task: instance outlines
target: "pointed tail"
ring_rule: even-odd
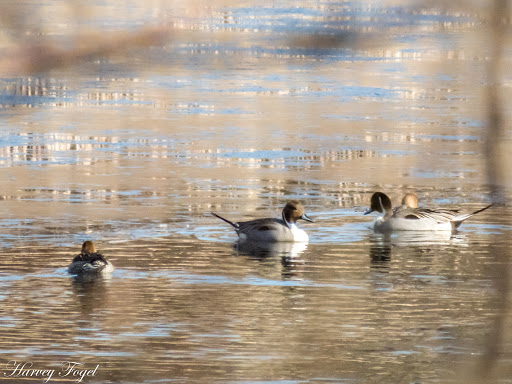
[[[232,222],[224,218],[213,212],[211,212],[211,214],[227,223],[234,227],[236,229],[238,229],[238,224]]]
[[[452,221],[452,224],[455,230],[456,229],[462,224],[463,220],[464,221],[470,217],[471,217],[474,215],[486,210],[494,205],[494,203],[492,203],[492,204],[468,214],[461,215],[457,217],[456,217],[454,221]]]
[[[493,203],[487,206],[472,213],[471,216],[481,212],[493,206],[495,204]]]

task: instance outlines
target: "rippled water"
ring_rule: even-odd
[[[501,307],[500,277],[510,267],[511,207],[492,208],[466,221],[456,234],[373,234],[370,217],[362,215],[374,190],[385,191],[397,205],[404,193],[415,190],[422,206],[456,206],[471,212],[489,202],[484,154],[485,106],[482,96],[488,47],[477,16],[377,3],[280,2],[261,6],[249,2],[215,11],[205,7],[206,16],[176,24],[176,38],[165,46],[136,50],[128,57],[112,57],[30,78],[0,78],[0,171],[2,178],[0,209],[0,377],[7,382],[44,382],[42,377],[10,377],[12,361],[33,363],[33,369],[60,369],[62,361],[76,361],[97,372],[82,381],[88,383],[168,383],[172,382],[237,383],[453,383],[473,375]],[[315,222],[301,224],[311,237],[308,246],[276,245],[237,246],[235,231],[209,213],[213,210],[232,220],[278,215],[288,199],[300,199]],[[109,31],[180,14],[183,8],[156,1],[148,5],[137,1],[120,8],[110,1],[91,4],[94,24]],[[83,282],[67,275],[66,268],[84,240],[93,240],[116,268],[111,277]],[[496,366],[496,382],[511,382],[512,345],[507,318],[503,349]],[[63,17],[58,11],[48,19],[46,34],[63,34]],[[55,375],[50,382],[73,382],[77,379]],[[321,31],[330,38],[309,41]],[[503,141],[508,146],[512,138],[510,129]]]

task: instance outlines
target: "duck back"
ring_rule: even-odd
[[[111,262],[106,259],[102,254],[98,253],[81,253],[75,257],[67,269],[70,274],[98,273],[105,273],[112,272],[114,268]]]

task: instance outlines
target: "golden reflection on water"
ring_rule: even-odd
[[[500,289],[496,272],[510,268],[507,257],[495,258],[490,251],[490,243],[503,255],[510,254],[510,208],[497,207],[469,219],[457,234],[379,236],[369,230],[372,219],[362,215],[374,190],[388,192],[396,206],[405,192],[415,191],[425,207],[454,205],[470,212],[485,203],[488,193],[483,154],[485,105],[482,93],[489,51],[476,11],[457,12],[439,8],[414,9],[395,1],[353,8],[349,3],[262,4],[157,2],[134,2],[129,5],[109,4],[43,6],[37,2],[6,8],[2,15],[10,32],[1,35],[2,47],[27,44],[22,36],[30,36],[32,47],[58,46],[68,63],[55,62],[55,69],[34,75],[48,67],[48,59],[39,63],[24,50],[0,60],[1,86],[0,100],[3,134],[0,138],[0,171],[2,175],[0,235],[0,365],[13,359],[32,361],[42,369],[74,358],[91,367],[100,364],[99,374],[86,382],[299,382],[326,381],[368,383],[453,382],[485,349],[486,338],[499,311]],[[285,200],[300,199],[317,223],[302,225],[312,240],[306,247],[237,245],[235,232],[209,215],[213,209],[236,219],[278,216]],[[83,281],[67,276],[65,269],[83,240],[93,239],[117,267],[111,278]],[[102,31],[106,41],[126,42],[127,37],[155,36],[128,52],[99,52],[87,23]],[[506,382],[510,376],[510,330],[506,328],[495,382]],[[10,76],[11,63],[32,65],[16,79]],[[156,34],[169,33],[163,40],[136,25],[161,24]],[[510,129],[506,130],[503,147],[510,146]],[[20,17],[7,17],[17,9]]]
[[[457,243],[441,246],[419,244],[407,247],[392,246],[387,259],[375,260],[372,255],[377,244],[371,240],[342,247],[311,245],[292,263],[285,264],[276,253],[265,256],[235,251],[227,244],[196,243],[189,240],[161,240],[157,242],[126,242],[104,250],[117,268],[112,278],[81,282],[67,276],[63,268],[73,255],[73,249],[33,249],[25,256],[35,260],[34,272],[18,272],[19,280],[4,282],[3,315],[5,327],[1,327],[3,354],[16,359],[30,359],[42,364],[53,364],[72,350],[72,357],[90,365],[100,364],[100,373],[94,382],[109,380],[126,382],[151,381],[168,374],[179,380],[272,380],[281,377],[306,381],[309,377],[338,378],[368,381],[380,377],[381,382],[392,382],[398,375],[408,380],[434,381],[454,375],[450,356],[476,353],[481,342],[480,334],[487,326],[494,293],[491,282],[485,278],[489,256],[484,247],[473,246],[471,250]],[[52,260],[43,264],[39,256],[52,253]],[[478,255],[469,260],[469,252]]]

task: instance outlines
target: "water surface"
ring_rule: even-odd
[[[108,31],[174,16],[177,37],[165,46],[135,50],[131,55],[107,58],[30,77],[0,79],[0,172],[2,178],[0,232],[0,376],[7,382],[43,382],[42,378],[9,377],[8,361],[30,361],[38,369],[60,369],[62,361],[77,361],[90,368],[100,365],[94,376],[83,378],[85,383],[325,383],[450,383],[465,379],[484,355],[486,342],[500,309],[502,273],[510,268],[511,208],[492,208],[468,220],[456,234],[373,234],[370,217],[363,214],[374,191],[385,191],[397,205],[405,192],[416,191],[423,206],[477,210],[489,202],[484,154],[485,104],[482,100],[487,46],[476,15],[382,4],[279,2],[264,6],[249,2],[185,17],[177,5],[136,2],[123,7],[107,1],[91,4],[91,17],[78,20]],[[306,246],[237,246],[234,230],[210,214],[211,210],[235,220],[278,215],[289,199],[301,200],[316,224],[302,223],[311,240]],[[117,268],[109,278],[84,281],[69,276],[65,269],[84,241],[92,239]],[[512,342],[508,324],[505,328],[503,352],[496,364],[496,382],[510,383]],[[44,34],[65,36],[64,14],[57,12],[48,20]],[[74,382],[68,377],[53,377],[52,382]],[[36,11],[46,15],[47,9],[35,2]],[[331,39],[310,40],[320,32]],[[507,146],[512,138],[509,129],[504,141]]]

